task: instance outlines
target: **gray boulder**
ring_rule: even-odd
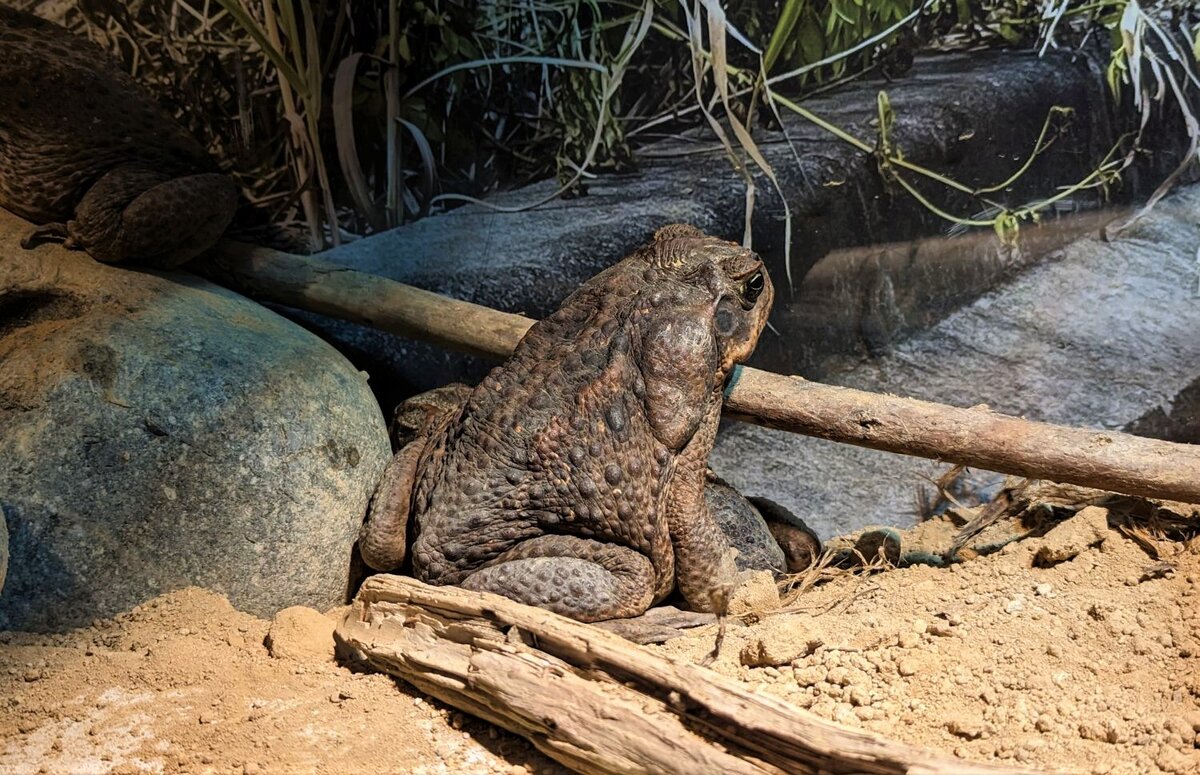
[[[0,222],[0,500],[10,539],[11,568],[0,598],[0,629],[63,630],[121,611],[164,591],[195,584],[227,595],[236,607],[265,617],[294,604],[326,609],[345,600],[352,546],[370,495],[391,452],[384,420],[363,375],[326,343],[277,315],[229,291],[185,274],[115,269],[52,246],[26,252],[15,245],[16,222],[4,216]]]
[[[1145,421],[1133,427],[1167,436],[1174,422],[1187,423],[1187,392],[1200,377],[1200,307],[1196,298],[1196,247],[1200,242],[1200,183],[1176,191],[1128,231],[1109,241],[1091,237],[1073,242],[1051,259],[1028,269],[885,354],[824,377],[829,383],[966,407],[984,403],[997,411],[1038,421],[1116,430],[1158,414],[1157,428]],[[914,494],[946,471],[944,464],[741,424],[731,424],[717,441],[709,463],[739,490],[778,501],[823,535],[830,536],[881,524],[907,526],[916,522]],[[987,475],[978,471],[972,488],[988,496]]]

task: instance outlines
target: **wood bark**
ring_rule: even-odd
[[[962,408],[826,385],[743,367],[727,395],[725,410],[729,416],[764,426],[885,451],[931,458],[1004,473],[1098,488],[1143,497],[1200,503],[1200,448],[1109,431],[1096,431],[1028,421],[989,411],[986,407]],[[225,241],[208,261],[193,268],[252,297],[367,325],[390,332],[497,359],[508,357],[533,320],[450,298],[316,260]]]
[[[976,775],[1030,772],[961,760],[893,742],[822,719],[771,696],[753,693],[736,681],[697,665],[668,658],[600,629],[494,595],[447,587],[432,587],[410,578],[380,575],[369,578],[335,632],[344,656],[354,655],[452,705],[523,736],[549,756],[581,773],[734,773],[741,775],[844,773],[927,775]]]

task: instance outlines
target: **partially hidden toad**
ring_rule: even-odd
[[[106,263],[131,262],[159,268],[173,267],[194,257],[215,243],[233,218],[239,191],[230,177],[219,173],[205,149],[150,97],[97,45],[41,18],[0,5],[0,206],[38,226],[25,241],[27,247],[42,239],[58,239]]]

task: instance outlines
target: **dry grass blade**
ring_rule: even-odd
[[[789,288],[794,287],[791,266],[791,230],[792,218],[789,204],[773,168],[762,153],[747,127],[736,114],[732,106],[726,38],[728,33],[761,58],[761,52],[753,46],[730,24],[718,0],[698,0],[695,10],[687,15],[690,43],[693,50],[693,65],[698,99],[703,99],[701,86],[704,70],[703,61],[710,60],[716,94],[724,109],[725,117],[741,149],[766,176],[779,196],[785,215],[785,238],[784,242],[785,270]],[[746,203],[743,242],[748,247],[752,246],[752,228],[756,189],[752,175],[737,156],[723,130],[709,109],[705,107],[704,114],[710,125],[722,142],[746,183]],[[706,18],[710,50],[705,53],[700,32],[699,17],[701,4]]]
[[[608,71],[603,65],[586,60],[536,55],[515,55],[486,59],[478,59],[456,64],[445,68],[424,79],[408,89],[403,96],[410,97],[420,92],[423,88],[440,79],[456,72],[485,68],[508,64],[534,64],[546,66],[589,69],[608,75]]]
[[[354,128],[353,95],[358,66],[363,54],[354,53],[340,61],[335,73],[331,104],[338,156],[341,169],[351,195],[360,213],[364,215],[374,230],[379,231],[387,228],[387,221],[384,214],[376,205],[359,160]]]
[[[289,128],[291,162],[297,183],[310,180],[319,148],[314,147],[306,130],[306,124],[298,103],[306,94],[306,85],[301,73],[287,58],[276,17],[275,0],[269,0],[262,5],[264,20],[263,25],[241,5],[241,0],[218,0],[251,37],[276,69],[284,119]],[[323,246],[321,217],[316,195],[312,187],[301,183],[297,191],[309,233],[310,245],[314,250]]]
[[[841,552],[829,549],[824,551],[818,561],[801,573],[787,578],[783,583],[784,591],[781,598],[781,607],[769,614],[807,613],[814,615],[821,615],[839,610],[844,610],[855,601],[873,593],[877,588],[873,585],[865,583],[866,577],[894,568],[885,558],[877,557],[869,559],[855,551],[856,564],[841,564]],[[809,605],[803,605],[799,602],[809,590],[833,580],[848,577],[859,577],[865,582],[859,585],[853,594],[819,608]]]
[[[696,0],[694,7],[690,11],[685,4],[684,9],[692,55],[694,86],[697,104],[711,129],[720,142],[736,172],[742,177],[746,187],[746,200],[743,242],[750,242],[751,224],[755,194],[755,184],[752,176],[738,155],[720,123],[712,113],[712,105],[706,102],[703,92],[703,86],[708,67],[709,60],[704,49],[700,23],[701,9],[700,0]],[[715,48],[719,51],[723,51],[723,28],[718,36],[721,41]],[[723,54],[716,54],[722,58],[720,70],[724,72]]]
[[[293,43],[292,50],[297,63],[297,68],[305,73],[305,89],[301,92],[304,96],[305,106],[304,116],[308,142],[311,148],[321,194],[324,201],[325,216],[329,225],[331,241],[334,247],[340,245],[341,240],[332,188],[322,147],[320,122],[323,114],[323,76],[322,57],[315,25],[314,13],[310,0],[299,0],[299,3],[281,2],[280,7],[286,24],[285,29]],[[302,34],[296,18],[296,6],[301,10],[301,19],[304,28]],[[303,46],[296,44],[301,40],[305,41]]]
[[[436,162],[432,148],[425,136],[415,124],[404,119],[397,119],[412,137],[419,151],[423,164],[421,205],[418,216],[423,217],[428,215],[433,199],[437,183]]]
[[[1186,45],[1169,34],[1134,0],[1128,0],[1117,27],[1123,44],[1114,55],[1114,60],[1110,67],[1110,85],[1116,90],[1118,65],[1124,64],[1126,80],[1132,87],[1134,106],[1140,111],[1141,121],[1130,158],[1139,147],[1156,105],[1161,105],[1169,93],[1173,98],[1173,106],[1182,118],[1188,135],[1189,145],[1180,163],[1162,182],[1143,205],[1126,218],[1104,228],[1104,237],[1111,239],[1134,224],[1150,211],[1175,185],[1200,156],[1200,122],[1194,102],[1190,97],[1189,87],[1200,87],[1200,59],[1186,51]],[[1148,68],[1154,88],[1152,93],[1147,87],[1144,67]],[[1187,42],[1188,36],[1184,30],[1180,37]],[[1162,54],[1152,44],[1156,39]]]
[[[236,0],[217,0],[222,6],[239,24],[246,33],[250,35],[263,53],[279,71],[282,78],[294,87],[301,82],[300,75],[287,60],[276,39],[272,39],[268,29],[264,28],[253,15]],[[264,12],[270,3],[264,4]]]
[[[385,207],[389,226],[399,225],[403,220],[404,175],[403,170],[403,156],[400,149],[398,120],[400,111],[399,81],[400,55],[400,26],[399,3],[391,2],[388,9],[388,67],[384,74],[385,114],[386,121],[385,130],[386,154]]]

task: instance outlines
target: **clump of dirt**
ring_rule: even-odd
[[[1198,773],[1200,765],[1200,541],[1139,543],[1105,526],[1104,510],[1092,506],[1037,538],[1013,541],[994,553],[944,567],[917,564],[867,576],[844,573],[796,598],[784,612],[758,615],[748,627],[732,628],[713,668],[829,719],[919,746],[945,750],[963,758],[1063,771],[1138,775]],[[699,662],[711,649],[711,632],[698,632],[655,647],[672,656]],[[928,523],[909,533],[950,536],[954,530]]]
[[[163,595],[125,614],[64,635],[0,633],[0,773],[367,773],[400,772],[417,774],[563,772],[524,741],[431,700],[384,675],[353,672],[334,663],[331,633],[335,611],[326,616],[312,610],[286,609],[271,623],[234,610],[225,598],[196,588]],[[273,657],[265,644],[269,630],[272,636]]]

